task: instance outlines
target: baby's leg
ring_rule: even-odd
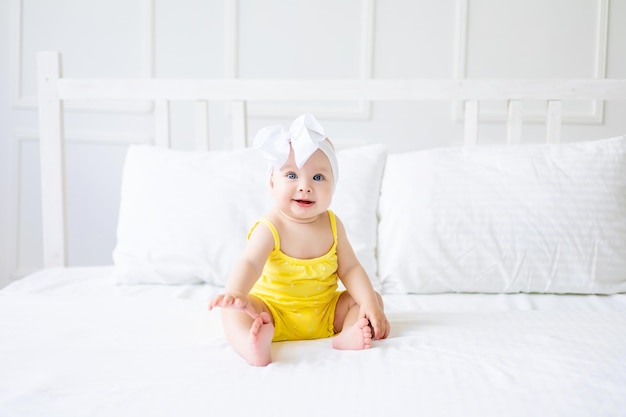
[[[253,318],[247,313],[238,309],[222,308],[222,318],[225,331],[228,340],[237,353],[245,359],[250,364],[256,366],[264,366],[271,363],[271,344],[274,332],[274,326],[272,322],[272,318],[266,306],[259,299],[254,299],[253,302],[257,311],[259,312],[259,317]]]
[[[373,335],[372,330],[367,319],[358,317],[359,307],[351,296],[346,292],[341,295],[337,303],[335,314],[335,328],[341,331],[338,335],[333,338],[332,346],[336,349],[347,350],[359,350],[366,349],[371,347]]]

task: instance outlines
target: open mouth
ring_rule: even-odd
[[[309,207],[313,205],[314,203],[314,201],[306,200],[293,200],[298,206],[305,207]]]

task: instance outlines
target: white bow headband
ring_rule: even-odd
[[[256,135],[252,145],[255,149],[259,149],[275,168],[281,168],[289,157],[290,147],[293,148],[296,165],[300,169],[318,148],[325,154],[330,162],[332,172],[335,184],[338,180],[338,165],[335,151],[333,146],[326,136],[322,127],[312,114],[307,113],[298,117],[291,125],[287,132],[281,125],[275,125],[262,128]]]

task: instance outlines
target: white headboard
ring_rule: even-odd
[[[170,147],[170,127],[169,104],[171,100],[195,101],[196,142],[200,150],[208,147],[208,102],[214,100],[231,102],[232,132],[232,147],[246,147],[247,129],[246,102],[251,100],[274,101],[345,101],[356,100],[381,101],[465,101],[464,142],[467,146],[478,142],[479,102],[483,100],[502,100],[508,102],[507,125],[507,143],[519,143],[521,139],[522,121],[522,101],[527,100],[547,100],[546,121],[546,140],[550,143],[560,142],[562,100],[626,100],[626,79],[508,80],[448,80],[392,79],[293,80],[173,79],[75,79],[62,77],[60,52],[43,52],[38,55],[39,121],[42,186],[44,267],[66,266],[66,228],[63,105],[65,99],[110,99],[154,101],[155,146]]]

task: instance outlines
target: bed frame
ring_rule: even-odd
[[[105,99],[146,100],[154,102],[154,141],[156,146],[170,147],[169,102],[175,100],[195,101],[195,134],[198,150],[208,150],[208,101],[215,100],[230,102],[232,122],[232,147],[241,148],[247,146],[247,127],[246,102],[252,100],[275,101],[297,101],[302,100],[345,101],[355,100],[376,101],[464,101],[464,144],[471,145],[478,143],[479,103],[484,100],[502,100],[508,102],[507,123],[507,142],[513,144],[520,142],[522,127],[522,101],[527,100],[547,100],[546,119],[546,142],[555,144],[560,140],[563,100],[626,100],[626,79],[507,80],[443,80],[401,79],[288,80],[190,79],[76,79],[62,77],[61,53],[56,52],[43,52],[38,55],[39,115],[42,191],[44,267],[66,266],[66,221],[64,163],[64,100],[83,99]]]

